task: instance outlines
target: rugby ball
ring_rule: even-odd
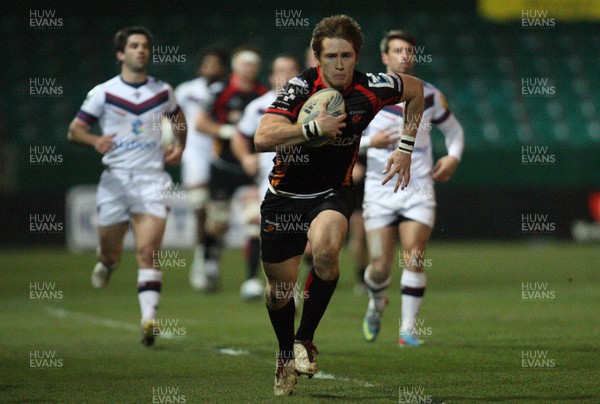
[[[301,124],[305,124],[314,120],[318,117],[323,103],[328,100],[327,113],[335,117],[342,115],[345,111],[345,103],[342,94],[338,91],[332,88],[324,88],[311,96],[302,107],[298,116],[298,122]],[[307,141],[302,144],[309,147],[320,147],[332,142],[334,138],[328,137],[318,137]]]

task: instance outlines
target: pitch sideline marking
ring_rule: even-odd
[[[140,327],[127,322],[117,320],[113,320],[87,314],[75,312],[63,309],[62,308],[46,307],[45,310],[48,314],[58,318],[67,318],[102,326],[136,332],[140,332]],[[160,335],[160,338],[169,339],[175,338],[175,336],[169,334]]]
[[[87,314],[75,312],[60,308],[46,307],[45,311],[49,314],[57,318],[72,319],[116,329],[120,329],[130,331],[139,331],[139,327],[127,322],[117,320],[113,320]],[[356,384],[365,387],[375,387],[375,385],[366,381],[339,376],[321,371],[318,371],[314,376],[315,379],[330,380],[337,380]],[[217,351],[221,354],[231,356],[238,356],[251,354],[249,350],[230,348],[222,348]],[[173,338],[173,336],[168,334],[160,337],[167,339]]]

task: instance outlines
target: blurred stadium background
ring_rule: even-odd
[[[400,27],[415,33],[427,61],[417,64],[416,75],[440,87],[465,130],[466,148],[460,168],[450,184],[438,185],[438,218],[428,256],[435,264],[431,270],[423,312],[434,333],[423,351],[395,349],[400,299],[397,287],[390,288],[390,308],[378,343],[364,344],[360,329],[366,297],[353,294],[352,258],[346,250],[342,255],[342,278],[319,333],[320,365],[327,372],[318,380],[300,380],[294,402],[399,402],[514,402],[598,402],[598,272],[600,253],[595,243],[600,236],[600,126],[600,0],[324,1],[185,2],[148,0],[143,2],[23,2],[0,5],[0,50],[6,61],[0,87],[0,259],[3,277],[0,287],[0,360],[4,369],[0,382],[0,402],[144,402],[169,396],[162,388],[179,388],[188,402],[268,402],[272,396],[274,338],[262,303],[241,305],[238,288],[244,277],[241,251],[224,253],[223,293],[208,296],[194,292],[188,285],[186,268],[169,270],[161,304],[160,318],[179,321],[188,335],[159,340],[157,351],[149,353],[139,348],[133,253],[127,252],[109,290],[96,293],[88,286],[94,253],[72,254],[65,249],[70,210],[66,208],[69,191],[76,186],[97,184],[102,168],[99,155],[90,149],[66,142],[67,127],[90,89],[118,73],[112,45],[113,34],[124,26],[145,24],[155,35],[156,46],[169,46],[181,62],[151,64],[149,73],[175,86],[194,77],[197,57],[206,47],[230,50],[241,44],[255,44],[263,53],[266,67],[273,55],[287,50],[302,59],[315,24],[324,16],[345,12],[359,21],[366,36],[358,70],[382,71],[378,45],[385,31]],[[31,354],[57,354],[61,369],[31,369]],[[79,206],[79,223],[94,231],[89,215],[95,210],[92,198]],[[531,369],[522,364],[523,355],[549,354],[549,361]],[[32,231],[31,223],[37,219],[56,225],[55,231]],[[36,287],[59,293],[55,299],[35,299]],[[188,227],[176,209],[171,221],[176,232]],[[532,286],[548,297],[531,301],[522,296]],[[173,247],[183,262],[191,262],[192,251],[182,246]],[[434,130],[434,154],[444,152],[442,135]],[[281,13],[301,20],[292,27],[281,26]],[[539,226],[530,232],[522,229],[530,214]],[[574,245],[573,224],[579,223],[574,237],[589,243]],[[424,396],[415,397],[414,388],[425,388]],[[35,26],[40,19],[56,26]],[[170,170],[176,182],[180,172]],[[266,84],[267,68],[260,75]]]
[[[118,73],[111,42],[113,34],[125,25],[144,24],[154,32],[157,46],[174,46],[180,62],[150,65],[150,74],[176,85],[193,77],[198,53],[211,46],[230,50],[242,43],[255,45],[264,53],[265,67],[273,55],[287,50],[302,58],[315,23],[328,14],[344,12],[358,19],[367,37],[358,67],[364,71],[383,71],[377,45],[385,30],[400,27],[413,31],[430,63],[417,63],[416,75],[437,85],[446,95],[451,108],[465,128],[466,149],[461,167],[451,183],[438,186],[438,220],[434,238],[454,239],[461,238],[517,239],[533,237],[521,231],[522,214],[543,214],[556,230],[543,237],[570,238],[574,220],[592,220],[588,205],[589,194],[600,188],[600,81],[599,1],[476,1],[362,2],[348,1],[286,3],[261,1],[240,4],[188,3],[149,1],[136,6],[117,3],[84,6],[76,2],[26,3],[4,11],[0,18],[1,50],[6,57],[0,125],[0,210],[2,214],[0,237],[1,243],[65,243],[65,233],[36,235],[29,230],[30,213],[51,213],[64,223],[66,191],[77,184],[96,184],[101,170],[100,158],[93,150],[66,142],[67,127],[91,87]],[[34,164],[31,160],[33,147],[52,147],[50,154],[62,156],[60,164]],[[39,19],[44,9],[63,22],[60,27],[31,27],[30,14]],[[288,27],[277,26],[277,12],[291,12],[309,23]],[[528,154],[552,159],[551,164],[522,164]],[[31,87],[60,89],[60,94],[49,96],[31,94]],[[442,137],[434,137],[435,153],[444,152]],[[266,67],[261,74],[266,83]],[[177,180],[179,171],[171,170]]]

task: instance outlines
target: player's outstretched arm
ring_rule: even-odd
[[[411,76],[399,74],[402,79],[404,88],[401,100],[406,102],[403,131],[400,141],[400,147],[392,153],[388,159],[384,173],[388,174],[382,182],[383,186],[397,174],[398,176],[394,191],[395,193],[399,188],[403,190],[407,187],[410,180],[410,174],[411,156],[424,108],[424,104],[423,87],[421,81]]]
[[[75,118],[70,124],[67,137],[71,141],[85,145],[93,146],[98,153],[104,154],[112,149],[113,145],[113,135],[106,135],[100,136],[90,133],[90,125],[77,118]]]
[[[309,139],[303,130],[303,126],[297,123],[292,123],[285,117],[276,114],[266,113],[262,118],[254,138],[255,146],[258,152],[275,151],[278,146],[290,146],[302,143]],[[323,102],[319,115],[315,121],[317,122],[317,131],[319,136],[323,136],[334,137],[341,134],[341,130],[347,125],[344,121],[347,115],[345,113],[337,117],[334,117],[326,113],[327,102]]]

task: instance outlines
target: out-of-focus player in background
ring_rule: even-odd
[[[179,164],[186,142],[186,125],[184,115],[180,112],[171,86],[148,75],[147,68],[150,58],[152,35],[145,27],[128,27],[117,32],[114,39],[115,51],[121,70],[119,75],[95,87],[90,91],[69,128],[68,136],[71,141],[91,146],[101,154],[105,169],[101,177],[97,192],[97,205],[99,238],[98,261],[92,273],[92,284],[94,288],[103,288],[116,268],[122,253],[124,237],[130,225],[133,229],[138,270],[137,285],[141,312],[142,344],[152,346],[158,331],[155,319],[160,297],[162,274],[153,256],[159,251],[165,229],[168,206],[164,191],[172,185],[171,177],[164,169],[164,164]],[[161,119],[166,115],[173,124],[173,131],[179,140],[163,151],[161,144]],[[98,121],[103,135],[97,135],[90,132],[91,127]]]
[[[206,207],[209,196],[208,185],[211,159],[214,143],[213,136],[197,131],[195,125],[191,124],[188,128],[187,144],[182,159],[182,180],[187,192],[187,198],[195,212],[197,220],[197,245],[190,271],[189,278],[191,286],[195,289],[201,290],[206,287],[205,267],[206,263],[205,233]],[[195,123],[200,111],[210,111],[215,95],[223,91],[228,57],[223,53],[216,50],[209,50],[203,53],[198,68],[198,78],[180,84],[175,90],[177,100],[182,109],[187,122]]]
[[[349,220],[348,243],[352,258],[355,265],[356,283],[354,289],[355,294],[362,295],[366,293],[366,288],[364,284],[364,274],[369,260],[362,208],[364,197],[364,184],[366,172],[366,158],[364,153],[358,155],[352,174],[354,184],[356,199],[355,209]]]
[[[403,346],[421,346],[415,327],[426,284],[424,253],[434,225],[436,203],[435,199],[434,182],[448,182],[455,172],[462,155],[464,144],[463,128],[448,108],[444,95],[430,83],[423,82],[425,106],[414,147],[411,168],[411,183],[403,193],[395,193],[392,185],[381,186],[382,176],[390,150],[396,147],[406,112],[406,107],[402,104],[386,106],[378,114],[365,131],[360,148],[367,148],[367,172],[365,188],[364,215],[370,255],[370,263],[365,273],[365,282],[369,296],[368,308],[363,321],[363,334],[366,341],[374,341],[378,335],[383,310],[387,303],[385,291],[391,280],[390,275],[393,265],[396,235],[400,237],[404,267],[401,278],[402,310],[399,344]],[[383,62],[387,67],[387,74],[399,73],[410,75],[414,72],[416,57],[415,51],[416,39],[406,31],[395,30],[387,33],[381,42],[380,48]],[[444,134],[447,154],[433,164],[430,129],[435,124]]]
[[[200,112],[196,121],[196,130],[211,135],[215,140],[213,158],[211,162],[209,185],[209,198],[205,231],[206,264],[204,268],[205,272],[199,276],[205,278],[201,282],[203,290],[212,291],[218,287],[219,259],[228,225],[231,202],[234,193],[239,187],[254,185],[254,180],[245,173],[240,163],[230,148],[231,139],[237,132],[236,126],[241,118],[244,110],[251,101],[267,92],[266,88],[257,82],[261,59],[257,51],[248,47],[240,47],[233,52],[232,61],[232,73],[222,91],[216,95],[210,113]],[[258,234],[247,242],[246,251],[248,272],[255,274],[260,264],[260,250]],[[256,195],[256,188],[248,191]]]
[[[243,116],[238,125],[238,132],[232,139],[232,151],[239,160],[246,174],[254,178],[258,186],[258,196],[247,203],[244,212],[244,217],[249,238],[260,236],[260,203],[268,190],[268,175],[273,166],[273,160],[276,156],[276,152],[255,153],[253,139],[260,120],[266,111],[276,99],[278,93],[286,83],[300,73],[298,61],[292,55],[284,54],[275,57],[272,63],[269,78],[271,90],[251,102],[246,108]],[[248,266],[247,280],[242,284],[240,293],[244,299],[254,299],[262,296],[264,291],[263,285],[257,278],[255,268]]]
[[[362,132],[380,109],[387,104],[408,101],[407,120],[409,130],[402,134],[402,147],[392,153],[388,161],[386,182],[398,174],[396,187],[406,188],[410,179],[410,155],[423,107],[423,90],[421,82],[415,78],[400,74],[365,74],[355,70],[363,40],[362,28],[351,18],[342,14],[322,19],[314,29],[311,42],[318,66],[306,70],[287,84],[261,120],[254,139],[258,152],[276,151],[275,165],[270,174],[269,190],[261,206],[261,249],[263,265],[268,281],[265,296],[268,313],[278,341],[274,390],[275,396],[292,394],[299,373],[312,377],[317,371],[317,350],[313,343],[315,331],[335,290],[339,276],[339,254],[346,237],[349,217],[354,209],[355,200],[353,195],[351,174],[357,155]],[[315,121],[299,124],[297,120],[300,109],[314,92],[328,87],[338,90],[344,98],[346,112],[336,117],[328,114],[324,102]],[[295,308],[293,294],[285,293],[296,286],[298,268],[308,239],[311,244],[315,264],[306,283],[303,312],[298,330],[294,333]],[[330,137],[330,144],[315,149],[302,144],[309,138]],[[278,230],[289,218],[296,222],[295,231]]]

